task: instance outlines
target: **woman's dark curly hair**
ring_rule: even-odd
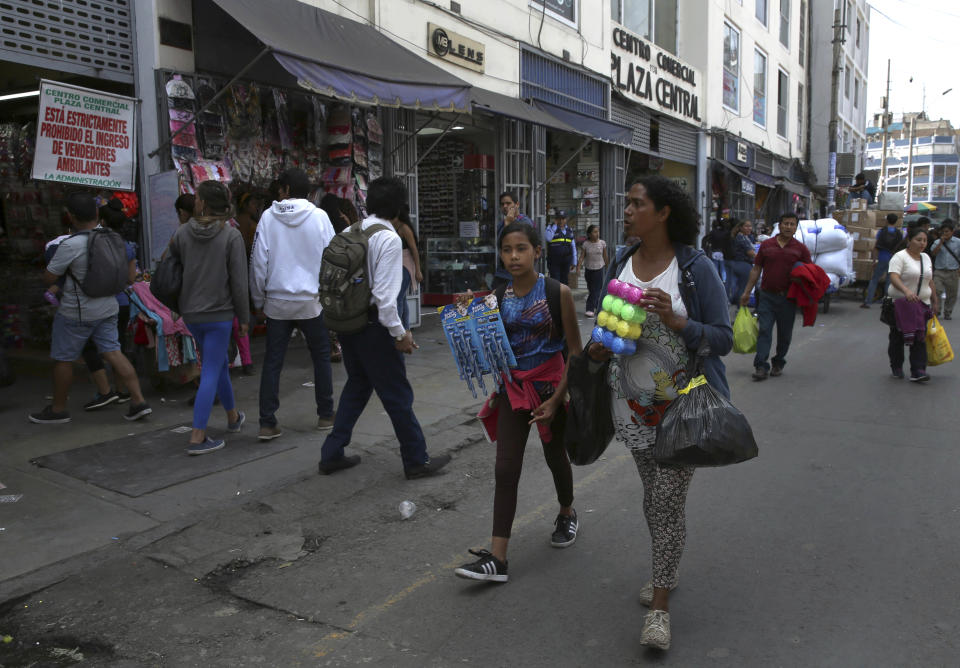
[[[674,243],[680,243],[691,246],[695,245],[699,234],[699,218],[693,202],[689,195],[674,181],[665,177],[657,175],[640,177],[634,181],[633,185],[641,184],[645,189],[647,198],[651,200],[658,211],[666,206],[670,206],[670,214],[666,221],[669,240]]]

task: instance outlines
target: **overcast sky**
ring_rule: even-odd
[[[890,111],[895,114],[907,111],[921,111],[926,87],[926,111],[930,119],[948,118],[956,129],[960,129],[960,0],[872,0],[867,102],[867,125],[871,125],[873,114],[881,111],[881,101],[886,85],[887,60],[891,59],[891,80]]]

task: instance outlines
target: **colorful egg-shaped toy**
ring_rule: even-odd
[[[620,318],[629,322],[632,322],[636,316],[636,311],[639,309],[634,305],[629,303],[625,303],[621,310],[620,314]]]
[[[608,294],[615,296],[619,296],[620,292],[620,288],[621,282],[616,279],[612,279],[608,284],[607,290]]]
[[[611,307],[613,303],[616,298],[614,295],[608,294],[603,298],[601,306],[603,310],[607,311],[611,311]]]
[[[609,331],[605,331],[602,336],[602,344],[607,348],[612,350],[613,343],[616,337],[613,333]]]
[[[616,332],[618,337],[627,338],[631,327],[631,323],[625,320],[621,320],[618,324]]]
[[[602,338],[605,331],[603,328],[598,326],[593,329],[591,335],[591,340],[598,343],[602,343],[603,338]]]
[[[633,304],[637,304],[643,297],[643,290],[636,286],[629,286],[626,290],[622,291],[624,298],[628,301]]]
[[[597,316],[596,320],[596,324],[601,327],[605,327],[608,319],[610,315],[609,311],[605,310],[600,312]]]
[[[635,340],[639,338],[642,332],[642,327],[639,323],[631,322],[630,325],[628,334],[626,336],[627,339]]]
[[[606,325],[606,329],[612,332],[615,332],[620,321],[621,320],[612,314],[610,314],[607,319]]]
[[[625,303],[626,303],[623,299],[618,297],[613,300],[611,307],[609,310],[610,312],[619,317],[622,309]]]
[[[635,342],[630,340],[624,341],[622,355],[635,355],[637,346]]]
[[[642,308],[637,308],[635,314],[633,321],[639,324],[643,324],[647,318],[647,312]]]

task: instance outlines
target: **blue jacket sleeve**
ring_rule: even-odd
[[[712,262],[707,259],[704,254],[695,260],[690,269],[695,281],[695,304],[690,305],[687,323],[681,333],[687,346],[695,350],[704,336],[713,356],[722,356],[728,354],[732,348],[733,335],[729,317],[729,308],[724,286]]]

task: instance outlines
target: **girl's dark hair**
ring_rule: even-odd
[[[346,227],[340,215],[340,210],[341,200],[335,193],[327,193],[320,199],[319,208],[326,213],[336,233],[343,231]]]
[[[118,231],[121,229],[126,221],[126,217],[123,211],[123,204],[119,199],[113,198],[105,205],[99,208],[99,219],[109,228]]]
[[[227,185],[221,182],[214,180],[208,180],[200,183],[196,190],[196,197],[206,203],[209,208],[209,213],[203,218],[229,218],[232,214],[231,194]]]
[[[596,224],[592,224],[587,227],[586,232],[588,239],[593,229],[598,229],[598,227]]]
[[[351,224],[355,223],[359,221],[359,214],[356,207],[351,200],[344,198],[340,200],[339,209],[349,219]]]
[[[498,249],[502,249],[503,240],[508,234],[515,233],[523,233],[528,239],[533,247],[538,247],[542,245],[539,231],[533,226],[524,222],[516,221],[505,226],[502,230],[498,239]]]
[[[656,175],[642,177],[634,181],[633,185],[641,184],[645,189],[647,197],[651,200],[657,210],[661,210],[666,206],[670,206],[670,214],[666,221],[668,237],[671,242],[693,246],[696,242],[699,231],[699,222],[697,213],[693,202],[687,193],[675,182],[665,177]]]
[[[175,202],[175,209],[186,211],[192,215],[194,210],[195,196],[189,193],[185,193],[178,196]]]

